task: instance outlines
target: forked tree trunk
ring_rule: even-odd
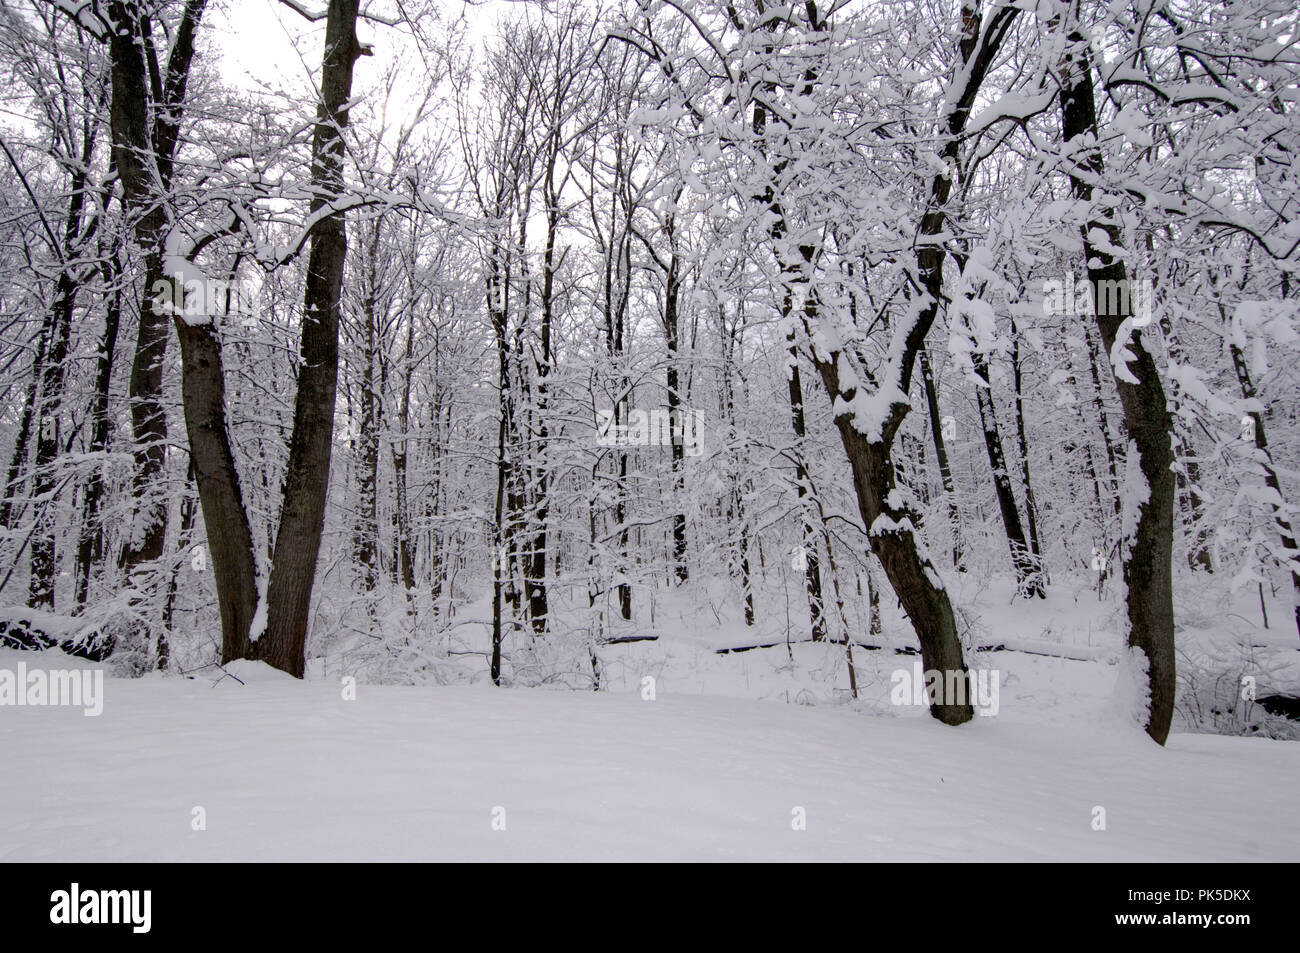
[[[871,441],[855,427],[848,413],[837,415],[836,422],[852,471],[860,511],[868,530],[872,551],[880,561],[920,641],[924,670],[942,674],[936,685],[928,686],[932,716],[946,724],[957,725],[971,720],[974,711],[963,683],[956,698],[948,693],[954,679],[966,680],[967,672],[951,602],[931,563],[920,550],[915,539],[915,514],[893,503],[900,501],[895,489],[895,470],[889,447],[909,408],[901,404],[894,407],[878,441]],[[816,362],[829,395],[842,395],[837,370],[832,362]]]
[[[896,476],[891,447],[910,406],[903,400],[909,391],[914,365],[937,316],[942,299],[944,251],[942,236],[948,226],[948,206],[960,155],[959,142],[982,84],[1020,8],[1009,6],[998,7],[984,24],[977,0],[965,0],[961,10],[960,59],[940,122],[942,171],[936,172],[930,183],[927,210],[921,220],[917,248],[917,272],[925,297],[913,321],[893,333],[904,335],[898,357],[886,369],[899,396],[868,437],[846,410],[835,418],[851,467],[859,506],[871,544],[918,635],[926,671],[938,673],[937,683],[927,685],[932,716],[948,725],[962,724],[974,716],[966,688],[968,676],[951,602],[935,570],[915,540],[917,515],[909,510],[895,489]],[[833,405],[853,406],[859,386],[841,387],[839,363],[850,356],[839,352],[818,354],[811,354]],[[814,294],[805,297],[804,320],[809,330],[816,325],[818,306]],[[800,245],[804,268],[812,262],[814,248]],[[786,215],[777,201],[771,207],[783,227]]]

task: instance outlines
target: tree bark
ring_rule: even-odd
[[[251,624],[256,611],[258,597],[253,542],[230,439],[225,406],[225,384],[220,339],[210,324],[189,325],[179,316],[175,320],[182,358],[182,398],[191,459],[207,536],[209,554],[222,629],[221,664],[248,656]]]
[[[73,269],[80,250],[82,222],[86,193],[86,174],[78,169],[71,176],[71,193],[62,236],[62,262],[57,279],[52,311],[52,345],[43,365],[33,475],[33,492],[37,525],[32,538],[28,606],[53,610],[55,606],[56,557],[55,510],[50,504],[56,489],[54,466],[59,453],[61,408],[71,340],[71,331],[79,281]],[[93,139],[88,137],[83,148],[82,161],[88,163],[93,150]]]
[[[341,289],[347,250],[345,213],[325,207],[343,194],[344,130],[347,126],[354,63],[364,52],[355,35],[359,0],[329,0],[318,116],[313,138],[311,229],[300,352],[301,364],[280,524],[277,532],[268,587],[267,632],[255,643],[255,656],[296,677],[302,677],[311,600],[327,501],[338,371],[338,340]]]
[[[110,429],[109,396],[121,315],[122,292],[118,284],[121,277],[120,264],[115,251],[108,259],[102,272],[109,289],[105,310],[105,325],[98,351],[94,394],[91,407],[91,434],[87,451],[92,455],[103,454],[107,449]],[[96,465],[92,471],[85,490],[82,519],[74,576],[75,601],[78,612],[83,611],[87,603],[91,574],[95,565],[103,560],[103,527],[100,517],[104,486],[102,466]]]
[[[1138,464],[1147,489],[1145,501],[1137,494],[1137,521],[1123,565],[1130,630],[1127,641],[1146,658],[1150,703],[1145,730],[1158,743],[1164,745],[1170,730],[1176,687],[1172,585],[1172,543],[1175,482],[1173,472],[1172,425],[1155,359],[1143,344],[1141,330],[1133,329],[1123,348],[1133,355],[1128,372],[1117,370],[1115,376],[1123,411],[1125,430],[1138,455]],[[1071,156],[1071,188],[1076,200],[1092,204],[1094,182],[1104,173],[1094,95],[1089,46],[1076,20],[1067,28],[1069,49],[1061,69],[1062,137]],[[1092,240],[1100,230],[1109,248],[1121,245],[1120,228],[1110,219],[1091,216],[1082,230],[1085,260],[1095,289],[1100,281],[1117,281],[1127,288],[1127,265]],[[1119,308],[1103,307],[1101,295],[1095,295],[1095,319],[1107,352],[1113,354],[1122,323],[1132,316],[1132,295],[1120,296]]]
[[[937,389],[928,355],[928,348],[922,347],[918,356],[926,399],[932,437],[942,485],[947,503],[948,516],[953,536],[953,566],[959,572],[966,571],[961,534],[960,517],[955,498],[955,486],[944,435],[940,407],[937,395]]]
[[[145,280],[129,391],[134,443],[133,491],[138,509],[121,562],[129,578],[162,555],[166,532],[166,507],[155,486],[166,462],[167,427],[161,392],[167,340],[167,315],[156,305],[152,288],[165,277],[160,245],[168,221],[167,191],[170,187],[196,34],[207,0],[186,0],[164,77],[158,69],[150,33],[150,15],[137,0],[113,0],[108,5],[112,69],[110,123],[113,135],[115,164],[122,180],[125,206],[134,214],[134,234],[145,258]]]
[[[789,348],[788,389],[792,426],[796,439],[795,455],[796,461],[796,485],[801,531],[801,545],[805,566],[804,573],[809,612],[811,637],[814,643],[826,639],[826,628],[819,551],[813,526],[811,522],[809,476],[802,447],[806,434],[804,403],[797,350],[793,345]],[[785,314],[789,314],[792,302],[787,292],[784,308]]]
[[[992,397],[990,371],[986,355],[974,350],[971,356],[977,378],[977,399],[986,449],[992,473],[999,506],[1019,589],[1025,594],[1045,598],[1034,555],[1028,544],[1006,464],[1004,451]]]
[[[1025,498],[1025,507],[1031,551],[1036,572],[1042,573],[1045,566],[1037,522],[1037,509],[1030,476],[1029,451],[1023,404],[1022,369],[1017,329],[1013,318],[1011,322],[1011,347],[1010,356],[1012,364],[1017,445],[1021,461],[1021,469]],[[1046,597],[1042,586],[1047,582],[1043,578],[1039,591],[1040,597]]]

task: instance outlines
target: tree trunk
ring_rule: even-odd
[[[377,341],[378,321],[376,310],[379,221],[377,217],[373,222],[366,255],[366,272],[367,286],[361,306],[360,319],[365,322],[365,339],[360,353],[364,363],[359,384],[360,415],[357,444],[358,517],[355,533],[355,557],[361,576],[360,582],[365,595],[369,618],[373,624],[375,612],[374,595],[378,580],[378,546],[377,493],[379,461],[380,400],[377,384],[377,363],[380,359],[381,343]]]
[[[971,356],[977,378],[977,399],[986,449],[991,469],[1004,528],[1017,578],[1018,587],[1023,594],[1046,598],[1038,575],[1035,557],[1027,542],[1007,467],[991,391],[991,375],[986,356],[975,350]]]
[[[525,586],[531,624],[536,635],[545,634],[549,624],[549,605],[546,581],[550,483],[548,467],[549,435],[548,423],[549,405],[549,380],[552,358],[552,329],[554,314],[555,246],[560,216],[559,197],[554,179],[558,145],[553,137],[544,184],[546,233],[542,264],[540,351],[536,359],[536,433],[533,445],[532,487],[534,532],[531,537],[525,568]]]
[[[1085,322],[1084,329],[1088,368],[1093,387],[1093,401],[1106,454],[1107,469],[1110,483],[1110,495],[1115,515],[1120,517],[1122,510],[1119,475],[1118,454],[1111,436],[1109,421],[1106,411],[1098,363],[1098,356],[1095,338],[1090,327]]]
[[[400,408],[400,434],[392,445],[395,491],[395,519],[396,545],[399,579],[409,602],[413,597],[415,587],[413,542],[411,536],[407,479],[408,439],[410,424],[410,398],[413,345],[413,317],[408,315],[403,367],[403,381]]]
[[[250,627],[256,611],[258,596],[253,542],[230,438],[226,415],[224,375],[220,338],[211,324],[189,325],[180,317],[175,319],[182,359],[182,397],[192,465],[208,540],[208,551],[222,627],[221,664],[249,656]]]
[[[207,0],[186,0],[164,75],[160,73],[149,34],[151,15],[138,0],[110,0],[107,9],[110,23],[111,93],[110,122],[113,140],[113,158],[122,182],[124,207],[134,216],[134,234],[145,260],[145,277],[129,391],[134,444],[132,489],[137,509],[121,562],[129,579],[162,555],[166,532],[166,507],[155,486],[166,462],[167,424],[162,399],[163,364],[167,342],[167,316],[155,299],[154,286],[165,277],[160,246],[169,218],[168,197],[197,31]]]
[[[318,215],[311,228],[301,345],[302,366],[299,376],[281,519],[275,543],[268,589],[267,631],[255,646],[257,657],[297,677],[303,676],[309,612],[327,501],[338,371],[338,339],[341,288],[347,249],[345,214],[340,211],[323,212],[325,204],[343,194],[343,130],[347,127],[354,63],[365,52],[356,39],[358,0],[329,0],[319,108],[313,143],[311,214]]]
[[[936,385],[926,347],[922,347],[918,355],[929,416],[930,427],[943,489],[947,502],[948,515],[953,537],[953,566],[959,572],[966,571],[961,534],[960,517],[955,498],[955,486],[944,435]]]
[[[157,639],[155,655],[155,668],[160,671],[168,670],[170,663],[170,634],[173,630],[175,596],[178,588],[178,577],[187,564],[183,554],[188,551],[192,554],[189,564],[193,569],[193,534],[196,492],[194,486],[196,477],[194,463],[191,455],[180,512],[181,520],[179,539],[182,555],[170,574],[162,614],[162,623]]]
[[[6,481],[0,501],[0,527],[11,531],[15,518],[15,507],[30,455],[32,431],[37,418],[37,403],[40,397],[40,386],[54,323],[51,312],[43,323],[38,336],[30,377],[18,426],[14,449],[6,476]]]
[[[805,566],[805,585],[808,601],[811,638],[816,642],[826,639],[826,631],[819,551],[811,519],[808,497],[810,492],[809,476],[803,454],[803,443],[806,436],[806,423],[797,348],[792,345],[789,349],[788,388],[792,425],[796,439],[796,484],[801,530],[801,545]],[[784,303],[784,313],[789,314],[792,303],[788,293]]]
[[[954,726],[970,720],[974,712],[964,689],[968,675],[949,597],[932,565],[919,549],[915,537],[916,515],[907,509],[895,491],[895,469],[890,449],[910,406],[906,403],[915,361],[937,316],[942,294],[942,268],[946,252],[940,240],[948,223],[948,206],[960,154],[959,142],[981,86],[1020,8],[1000,6],[983,27],[976,0],[966,0],[962,7],[962,33],[959,43],[960,60],[940,120],[942,170],[931,178],[927,210],[920,223],[916,266],[925,297],[911,323],[893,333],[903,335],[897,358],[885,368],[898,396],[870,438],[858,428],[851,413],[842,412],[835,418],[852,470],[859,507],[870,541],[919,637],[925,667],[944,676],[928,687],[932,717]],[[812,356],[833,405],[852,406],[859,385],[841,389],[839,361],[850,356],[841,352],[819,355],[814,349]],[[804,320],[809,329],[816,324],[816,297],[805,295]],[[782,235],[786,234],[784,212],[776,200],[771,205]],[[805,267],[812,262],[814,248],[802,245],[798,248]],[[783,271],[791,271],[790,264],[783,262]]]
[[[1144,500],[1140,487],[1128,488],[1138,509],[1136,526],[1123,564],[1130,629],[1127,642],[1146,657],[1150,702],[1145,730],[1158,744],[1165,744],[1171,725],[1176,687],[1172,585],[1172,555],[1174,482],[1171,420],[1155,360],[1143,344],[1140,330],[1134,328],[1123,347],[1134,356],[1127,366],[1115,371],[1127,435],[1135,448],[1146,491]],[[1068,51],[1061,70],[1062,133],[1068,150],[1076,150],[1070,182],[1075,200],[1091,204],[1094,192],[1089,180],[1099,180],[1104,172],[1102,156],[1095,144],[1099,137],[1088,43],[1076,22],[1069,25]],[[1117,281],[1127,288],[1127,265],[1091,240],[1099,229],[1113,248],[1121,244],[1120,228],[1111,220],[1090,217],[1082,230],[1084,257],[1095,289],[1101,281]],[[1122,323],[1132,316],[1132,295],[1121,295],[1118,308],[1104,308],[1100,294],[1094,296],[1096,322],[1107,353],[1113,354]]]
[[[670,252],[665,271],[665,290],[663,320],[666,349],[666,396],[670,421],[682,421],[683,399],[678,362],[680,354],[680,309],[682,260],[676,246],[676,216],[671,214],[663,225],[670,247]],[[671,547],[672,572],[678,584],[688,582],[686,515],[680,509],[672,516]],[[684,464],[685,448],[684,439],[674,439],[671,448],[671,464],[673,476],[673,492],[679,499],[684,489]],[[674,193],[674,201],[681,196],[680,186]],[[663,264],[652,252],[652,256],[663,269]]]
[[[52,346],[43,367],[38,419],[35,462],[33,467],[36,528],[32,537],[28,600],[28,606],[53,610],[55,606],[55,582],[57,577],[55,528],[56,514],[52,498],[56,490],[54,467],[59,452],[61,408],[71,340],[71,330],[79,280],[72,270],[79,253],[79,243],[85,199],[86,176],[82,170],[72,174],[71,191],[62,240],[64,261],[58,274],[53,305]],[[85,151],[93,150],[93,140],[87,139]],[[90,156],[83,151],[83,160],[88,161]]]
[[[935,569],[918,548],[915,538],[916,515],[895,504],[895,468],[888,448],[909,407],[897,404],[882,431],[882,440],[871,441],[854,426],[849,415],[841,414],[835,420],[852,469],[855,491],[873,551],[881,563],[919,638],[924,669],[944,675],[930,689],[931,715],[945,724],[959,725],[972,719],[974,710],[963,688],[960,698],[949,697],[950,678],[968,679],[954,613],[947,592],[938,584]],[[833,362],[816,362],[829,395],[842,395],[837,371]]]
[[[103,269],[105,281],[111,289],[106,303],[104,332],[98,350],[94,393],[91,408],[91,434],[87,450],[92,456],[102,454],[107,450],[110,426],[109,397],[118,334],[120,326],[122,293],[118,284],[122,271],[115,251]],[[99,515],[104,493],[103,468],[97,464],[92,471],[85,490],[82,520],[74,575],[75,601],[78,612],[84,611],[88,598],[90,578],[94,566],[103,560],[103,526]]]
[[[1037,510],[1030,477],[1029,452],[1023,404],[1022,371],[1018,334],[1013,317],[1011,323],[1011,347],[1010,356],[1012,364],[1017,445],[1021,461],[1021,473],[1025,498],[1025,506],[1031,551],[1036,572],[1043,573],[1045,566],[1037,522]],[[1042,586],[1046,584],[1046,578],[1041,578],[1039,596],[1046,597]]]

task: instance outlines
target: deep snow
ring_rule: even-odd
[[[88,719],[76,708],[0,707],[0,860],[343,860],[1280,860],[1300,860],[1300,825],[1294,821],[1294,795],[1300,780],[1300,744],[1258,739],[1175,734],[1166,750],[1106,715],[1105,697],[1116,670],[1103,664],[1019,656],[1020,673],[1003,692],[1001,713],[952,730],[914,710],[818,706],[703,694],[661,676],[653,702],[634,691],[588,692],[467,686],[357,686],[355,700],[345,700],[337,677],[298,682],[251,662],[233,667],[245,682],[155,675],[136,680],[106,679],[103,716]],[[1068,666],[1084,667],[1092,681],[1062,678],[1085,703],[1062,706],[1054,680]],[[30,652],[0,654],[2,668],[35,661]],[[49,653],[42,660],[52,668],[85,664]],[[867,652],[888,669],[911,659]],[[1106,830],[1094,830],[1094,807],[1106,808]],[[735,656],[758,670],[763,652]],[[197,807],[205,812],[206,830],[192,829]],[[803,808],[807,829],[795,830],[796,808]]]

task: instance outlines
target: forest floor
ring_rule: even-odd
[[[976,653],[973,664],[998,673],[998,714],[950,729],[927,717],[922,706],[890,704],[891,672],[910,669],[915,658],[885,650],[855,652],[860,699],[848,699],[844,647],[804,644],[716,655],[734,632],[696,620],[697,636],[604,648],[602,692],[537,687],[357,685],[351,700],[334,671],[299,682],[254,662],[186,677],[105,678],[102,715],[88,718],[76,707],[0,707],[0,860],[1039,860],[1300,860],[1300,826],[1293,821],[1294,792],[1300,784],[1300,743],[1176,732],[1163,750],[1122,719],[1114,700],[1117,677],[1104,632],[1063,633],[1054,612],[1076,623],[1085,613],[1068,597],[1019,609],[1017,635],[1032,652],[1052,642],[1079,659],[1008,650]],[[1004,602],[994,586],[982,615],[989,643],[1013,639],[990,609]],[[37,664],[32,653],[2,652],[0,670]],[[87,663],[47,652],[42,668],[81,668]],[[1274,655],[1300,657],[1274,626]],[[1193,645],[1198,629],[1187,628],[1179,640]],[[679,621],[662,611],[659,626]]]

